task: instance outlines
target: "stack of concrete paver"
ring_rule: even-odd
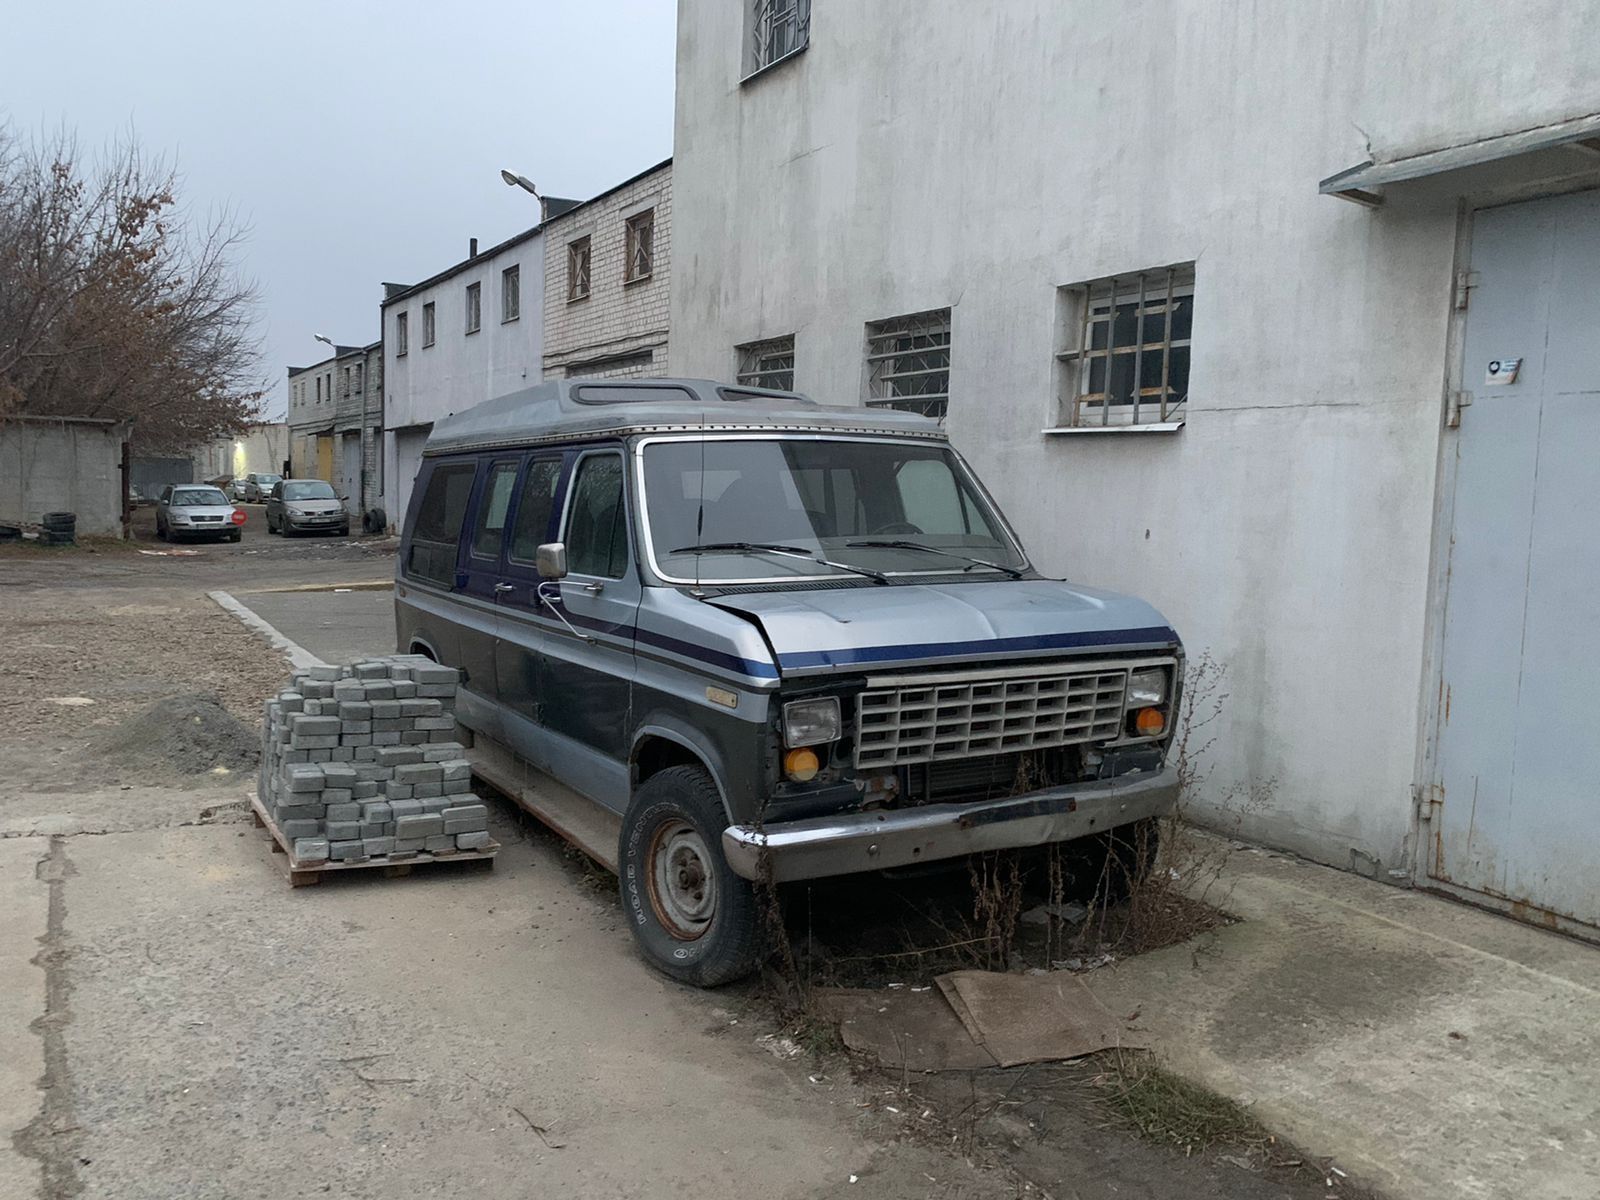
[[[340,666],[318,666],[295,672],[287,689],[266,702],[259,786],[260,801],[290,847],[293,865],[373,860],[400,861],[489,847],[487,807],[471,792],[471,768],[455,732],[454,705],[459,673],[416,655],[397,655]]]

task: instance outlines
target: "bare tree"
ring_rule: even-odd
[[[178,203],[177,175],[158,161],[147,160],[132,139],[111,149],[95,166],[84,166],[74,137],[66,132],[27,142],[0,126],[0,412],[107,417],[132,422],[135,440],[147,448],[178,449],[237,431],[259,417],[264,384],[259,374],[260,344],[255,328],[256,290],[233,267],[245,233],[229,211],[197,223]]]

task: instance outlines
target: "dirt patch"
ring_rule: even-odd
[[[115,782],[157,782],[166,778],[253,770],[259,759],[259,734],[228,712],[216,694],[204,693],[179,696],[155,703],[95,737],[83,751],[84,757],[102,765]]]

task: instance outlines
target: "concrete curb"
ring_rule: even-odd
[[[371,581],[316,583],[251,589],[251,593],[303,593],[333,591],[378,591],[391,590],[395,585],[392,578]]]
[[[222,608],[233,615],[249,628],[264,636],[270,645],[284,653],[293,669],[329,665],[297,643],[288,638],[226,591],[211,591],[206,594]]]

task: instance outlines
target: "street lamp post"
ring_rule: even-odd
[[[502,168],[500,175],[504,183],[509,186],[519,187],[531,194],[540,201],[541,221],[547,217],[546,199],[539,193],[535,184],[525,176]]]

